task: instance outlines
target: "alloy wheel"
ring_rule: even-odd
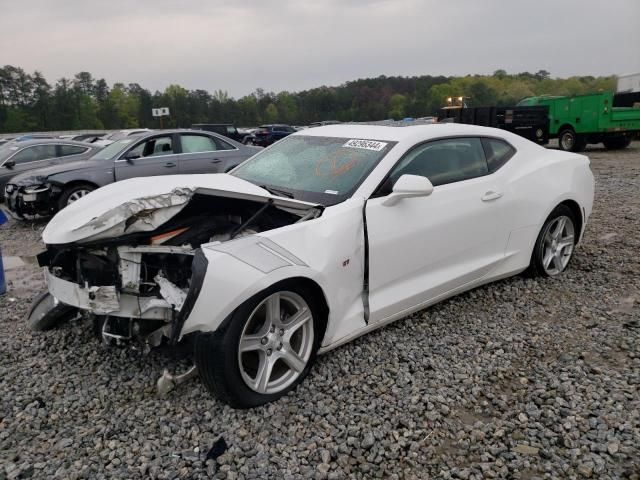
[[[567,216],[562,215],[556,218],[548,225],[544,236],[542,265],[548,275],[553,276],[560,274],[566,267],[572,255],[574,248],[574,228],[573,221]]]
[[[71,204],[90,193],[92,191],[85,189],[81,189],[73,192],[69,197],[67,201],[67,205]]]
[[[285,389],[298,379],[305,369],[312,354],[314,342],[314,325],[312,312],[306,301],[298,294],[288,291],[280,291],[267,296],[251,313],[243,329],[238,346],[238,360],[242,379],[249,388],[261,394],[273,394]]]

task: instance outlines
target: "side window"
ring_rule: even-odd
[[[455,138],[429,142],[415,148],[406,155],[394,169],[391,175],[392,184],[403,174],[419,175],[428,178],[434,186],[456,182],[489,174],[481,141],[477,138]]]
[[[172,145],[172,136],[163,136],[161,137],[155,137],[147,140],[137,145],[129,153],[139,157],[148,157],[166,155],[170,155],[174,153]]]
[[[236,147],[225,141],[217,138],[216,141],[215,139],[218,149],[219,150],[232,150],[236,148]]]
[[[202,135],[193,135],[181,134],[182,152],[185,153],[193,153],[214,151],[219,150],[218,146],[214,140],[210,137]]]
[[[503,166],[508,160],[512,158],[516,151],[512,146],[502,140],[490,138],[483,138],[482,141],[486,157],[489,170],[489,173],[493,173]]]
[[[38,145],[26,148],[14,155],[11,159],[17,164],[29,163],[34,161],[43,160],[56,157],[56,150],[55,145],[51,144],[52,145]]]
[[[77,155],[84,153],[89,149],[87,148],[74,145],[60,145],[60,156],[64,156]]]
[[[233,135],[237,134],[237,131],[235,127],[233,126],[227,126],[226,129],[226,133],[229,134]]]

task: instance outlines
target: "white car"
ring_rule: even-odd
[[[594,181],[587,156],[546,149],[506,131],[473,126],[442,124],[393,127],[343,124],[305,130],[292,135],[263,150],[228,174],[166,176],[126,180],[98,189],[59,212],[42,233],[48,249],[38,257],[48,282],[48,292],[37,299],[28,318],[33,329],[47,329],[79,311],[95,322],[103,339],[113,342],[141,341],[151,346],[193,338],[195,365],[186,375],[197,372],[211,392],[234,407],[251,407],[274,400],[294,388],[308,374],[316,355],[458,293],[529,269],[542,276],[558,276],[570,261],[592,209]],[[159,385],[171,386],[184,378],[165,374]]]
[[[97,145],[103,146],[107,146],[117,141],[132,135],[136,135],[142,133],[150,132],[152,130],[145,128],[140,128],[138,129],[128,129],[112,132],[98,139],[93,143]]]

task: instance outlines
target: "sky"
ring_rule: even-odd
[[[266,91],[297,91],[369,77],[388,76],[489,74],[500,68],[512,73],[545,69],[554,77],[640,73],[640,0],[344,0],[26,0],[0,0],[0,64],[19,66],[29,72],[41,71],[51,84],[61,77],[70,77],[83,70],[110,83],[136,83],[155,92],[175,83],[189,89],[222,90],[237,98],[262,87]]]

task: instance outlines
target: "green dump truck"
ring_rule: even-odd
[[[600,93],[568,97],[564,96],[539,96],[525,98],[519,102],[517,106],[548,106],[549,124],[549,138],[558,138],[560,149],[571,151],[581,151],[589,144],[602,142],[607,149],[619,149],[626,148],[634,137],[640,132],[640,103],[634,103],[630,106],[614,106],[625,102],[617,98],[620,94],[615,95],[612,91]]]

